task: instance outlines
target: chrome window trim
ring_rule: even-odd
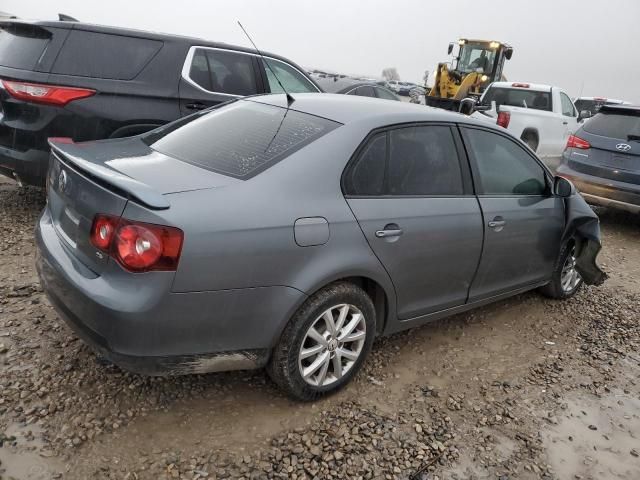
[[[210,47],[194,45],[189,48],[181,73],[182,78],[197,89],[206,93],[220,95],[232,98],[242,98],[242,95],[224,93],[208,90],[198,84],[190,78],[189,74],[194,55],[197,49],[221,51],[257,57],[262,57],[256,53],[247,52],[231,49],[215,47]],[[266,55],[261,55],[264,57],[269,59],[286,65],[301,74],[310,85],[319,93],[320,91],[307,77],[302,71],[288,63],[273,57]]]

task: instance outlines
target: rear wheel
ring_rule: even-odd
[[[541,293],[551,298],[560,299],[571,298],[579,289],[583,282],[579,273],[576,269],[576,243],[570,242],[562,249],[559,260],[553,273],[551,281],[540,289]]]
[[[531,132],[527,132],[521,137],[522,141],[526,143],[533,152],[536,152],[539,142],[537,135]]]
[[[329,286],[310,297],[300,308],[286,327],[274,351],[267,369],[273,381],[294,398],[307,401],[315,399],[323,395],[334,392],[346,385],[360,368],[371,348],[375,332],[375,311],[372,301],[362,289],[350,283],[338,283]]]

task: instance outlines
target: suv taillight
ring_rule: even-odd
[[[570,135],[567,142],[566,148],[588,149],[592,148],[589,142],[579,137],[574,135]]]
[[[510,112],[503,111],[498,113],[497,121],[496,124],[506,129],[508,126],[510,122]]]
[[[90,235],[92,245],[108,254],[126,269],[133,272],[159,271],[176,271],[181,251],[184,236],[182,230],[172,227],[133,221],[108,215],[99,214],[94,217]]]
[[[2,83],[7,92],[14,98],[30,102],[59,106],[63,106],[74,100],[88,97],[96,94],[95,90],[89,89],[41,84],[30,83],[2,80]]]

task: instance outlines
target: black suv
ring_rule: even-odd
[[[271,54],[264,54],[265,61],[254,50],[191,38],[70,22],[28,22],[9,20],[0,22],[0,173],[17,178],[20,182],[43,185],[48,165],[48,137],[68,137],[76,141],[83,141],[136,135],[204,108],[241,96],[282,92],[273,71],[289,93],[322,91],[304,71],[290,60]]]

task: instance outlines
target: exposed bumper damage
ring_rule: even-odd
[[[571,238],[576,239],[576,268],[587,285],[601,285],[608,277],[606,273],[600,269],[596,262],[596,258],[601,248],[601,241],[599,221],[598,217],[578,193],[565,199],[567,219],[563,238],[563,242]]]

